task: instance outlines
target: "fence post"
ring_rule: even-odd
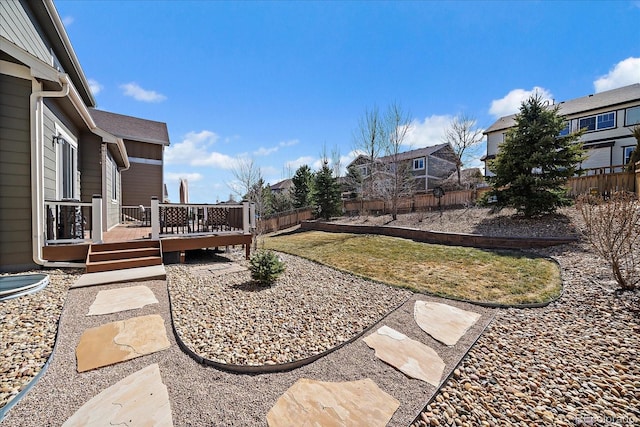
[[[151,201],[151,238],[158,241],[160,232],[160,220],[159,201],[157,196],[152,196]]]
[[[249,202],[245,201],[243,202],[242,203],[242,211],[243,219],[242,223],[243,225],[243,232],[248,234],[249,230],[249,223],[250,217],[249,206]]]
[[[103,239],[103,231],[102,224],[103,220],[102,215],[102,197],[98,194],[94,194],[92,197],[92,228],[91,235],[93,243],[98,244],[102,243]]]

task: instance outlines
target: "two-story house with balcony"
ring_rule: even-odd
[[[636,142],[630,131],[634,125],[640,124],[640,82],[631,85],[559,103],[559,113],[566,118],[566,126],[561,133],[562,135],[582,129],[586,129],[581,139],[588,158],[581,164],[581,168],[587,175],[592,174],[622,172],[628,163],[632,152],[635,148]],[[507,131],[515,125],[515,114],[500,118],[483,132],[487,137],[487,153],[482,159],[485,163],[485,175],[492,175],[487,161],[495,158],[506,135]]]

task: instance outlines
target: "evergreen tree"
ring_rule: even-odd
[[[631,128],[630,131],[637,141],[636,146],[634,150],[631,154],[629,162],[626,169],[629,172],[634,172],[636,163],[640,160],[640,123]]]
[[[313,198],[317,211],[317,216],[327,220],[332,217],[340,214],[341,206],[341,195],[340,186],[333,174],[332,168],[330,168],[328,160],[324,159],[322,167],[315,175],[314,184]]]
[[[568,178],[575,174],[581,161],[584,160],[584,150],[579,140],[582,132],[575,132],[565,136],[559,136],[560,131],[565,127],[565,121],[559,114],[559,106],[548,107],[539,95],[533,95],[521,105],[519,114],[515,118],[516,125],[507,132],[505,140],[496,157],[490,164],[490,170],[496,175],[488,178],[494,189],[488,195],[497,197],[497,208],[511,207],[528,217],[554,212],[558,207],[570,204],[565,187]]]
[[[293,187],[293,208],[303,208],[311,205],[312,203],[311,197],[312,193],[313,175],[308,165],[301,165],[296,171],[292,179]]]

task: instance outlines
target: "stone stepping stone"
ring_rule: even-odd
[[[235,263],[212,263],[212,264],[201,266],[196,267],[192,269],[192,274],[199,277],[208,276],[220,276],[233,273],[243,272],[248,270],[247,268],[239,264]]]
[[[375,356],[404,373],[406,375],[410,377],[422,380],[436,387],[439,385],[445,366],[444,362],[439,356],[436,351],[422,343],[411,339],[405,335],[385,325],[380,328],[376,331],[363,339],[368,346],[375,350]]]
[[[108,314],[141,308],[146,305],[159,303],[152,291],[145,285],[136,286],[116,289],[99,291],[87,314],[87,316]]]
[[[94,328],[89,329],[84,332],[76,349],[77,367],[78,372],[83,372],[156,352],[168,348],[170,344],[167,337],[163,319],[158,315],[147,315],[110,323]]]
[[[301,378],[286,391],[269,411],[267,415],[267,422],[270,427],[295,426],[386,426],[395,412],[400,407],[400,402],[382,390],[370,379],[348,382],[324,382]]]
[[[63,424],[63,427],[76,427],[92,425],[148,426],[167,427],[173,426],[171,410],[167,388],[162,382],[158,364],[153,364],[132,374],[104,390],[87,402]]]
[[[470,327],[474,325],[481,316],[480,314],[468,311],[442,303],[422,301],[416,301],[414,307],[414,318],[419,327],[435,339],[449,346],[455,345],[458,341],[467,331]]]

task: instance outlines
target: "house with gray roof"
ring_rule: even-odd
[[[623,87],[559,103],[559,113],[566,118],[566,126],[560,134],[564,135],[582,129],[586,129],[581,139],[587,152],[587,159],[580,165],[586,174],[611,173],[623,171],[629,160],[632,152],[635,148],[636,142],[630,131],[633,126],[640,123],[640,82]],[[487,137],[487,153],[482,159],[485,163],[485,175],[492,175],[486,161],[495,158],[508,130],[515,125],[515,114],[500,118],[486,129],[484,133]]]
[[[394,156],[387,156],[379,157],[373,166],[368,156],[359,154],[347,167],[356,167],[365,180],[376,174],[382,173],[386,170],[397,167],[396,162],[408,170],[413,179],[413,189],[416,193],[429,191],[438,186],[440,182],[450,176],[452,172],[456,170],[456,155],[450,144],[446,143],[433,146],[425,147],[400,153]]]
[[[125,171],[131,170],[130,176],[138,173],[140,163],[162,169],[162,148],[169,143],[165,124],[98,111],[87,80],[52,0],[10,0],[0,3],[0,271],[18,271],[54,264],[44,248],[71,241],[86,240],[90,232],[97,235],[118,225],[127,188]],[[162,176],[160,172],[160,182],[147,193],[162,197]],[[134,154],[132,162],[128,149]]]
[[[164,150],[170,143],[166,123],[138,118],[90,108],[90,113],[99,127],[116,136],[123,139],[129,158],[130,167],[121,173],[122,199],[122,206],[149,206],[151,198],[155,196],[160,200],[163,196],[163,172]]]

